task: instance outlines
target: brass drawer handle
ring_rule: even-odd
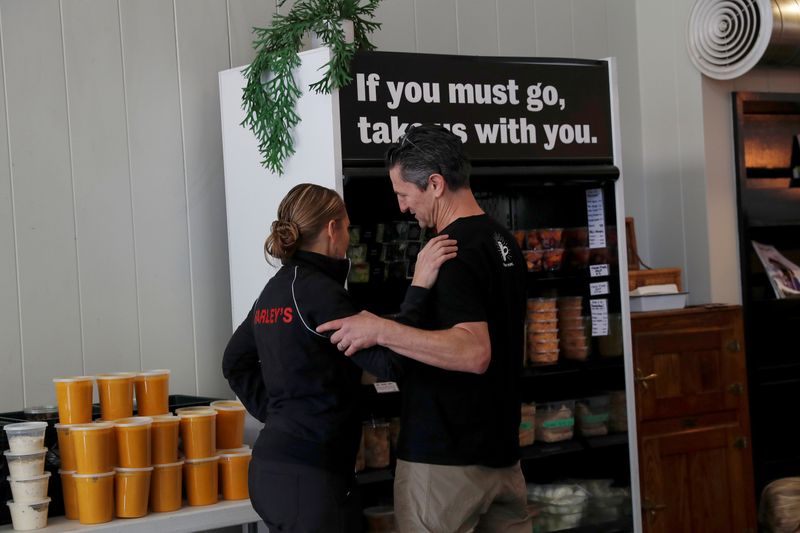
[[[634,379],[635,383],[641,383],[642,387],[648,390],[648,381],[653,381],[658,377],[658,373],[652,373],[646,376],[642,374],[644,373],[639,369],[637,369]]]
[[[642,506],[642,510],[647,513],[654,517],[657,512],[666,509],[667,507],[665,504],[655,503],[648,499],[644,499]]]

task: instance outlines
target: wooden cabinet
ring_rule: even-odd
[[[671,311],[631,314],[635,373],[637,422],[644,532],[651,533],[695,532],[702,533],[755,533],[756,523],[745,360],[741,311],[738,306],[710,306]]]

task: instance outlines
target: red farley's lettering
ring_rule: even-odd
[[[284,309],[284,315],[283,319],[284,323],[288,323],[287,324],[292,322],[293,314],[293,310],[291,307],[287,307],[285,308]]]
[[[255,315],[255,324],[274,324],[282,317],[284,323],[291,323],[293,318],[293,309],[290,307],[272,307],[274,308],[266,309],[256,310]]]

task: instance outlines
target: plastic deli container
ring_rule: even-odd
[[[180,509],[182,504],[182,474],[184,462],[180,461],[169,464],[157,464],[153,466],[150,495],[150,507],[153,512],[170,512]]]
[[[397,530],[395,522],[395,515],[393,507],[389,506],[376,506],[363,509],[363,513],[368,523],[368,530],[370,533],[375,532],[393,532]]]
[[[218,469],[219,457],[216,456],[199,459],[185,459],[184,469],[185,487],[187,496],[187,500],[190,506],[201,506],[210,505],[218,502]]]
[[[535,404],[521,404],[521,420],[519,430],[519,443],[520,447],[532,445],[535,441],[535,422],[536,408]]]
[[[107,449],[109,457],[108,462],[112,467],[118,466],[118,460],[117,439],[115,430],[113,429],[113,421],[105,421],[101,419],[97,419],[92,423],[97,424],[103,424],[110,423],[112,426],[110,433],[110,443],[108,449]]]
[[[50,498],[42,498],[36,501],[24,502],[8,501],[7,506],[9,507],[12,521],[13,529],[19,531],[25,531],[45,528],[47,525],[47,520]]]
[[[180,418],[180,431],[183,448],[186,459],[198,459],[216,456],[216,423],[217,411],[209,407],[188,407],[175,410]]]
[[[231,449],[241,447],[243,443],[244,431],[244,424],[246,411],[241,402],[229,400],[220,400],[211,402],[210,406],[217,411],[216,426],[216,448]]]
[[[4,425],[4,429],[6,433],[9,447],[12,452],[19,453],[38,451],[44,448],[44,437],[47,426],[47,422],[23,422]]]
[[[101,415],[104,420],[114,420],[122,418],[127,418],[133,416],[133,396],[134,380],[137,373],[129,372],[115,372],[109,373],[99,374],[95,376],[96,380],[101,410]]]
[[[92,414],[93,377],[89,376],[76,376],[72,377],[57,378],[53,379],[58,406],[59,421],[64,424],[79,424],[92,422]]]
[[[78,474],[99,474],[108,472],[112,470],[112,461],[111,457],[113,428],[113,424],[106,422],[99,423],[75,425],[69,429],[74,451],[76,470]]]
[[[76,489],[78,509],[78,519],[81,524],[97,524],[111,521],[114,513],[114,477],[116,473],[112,472],[93,474],[73,474]]]
[[[601,395],[588,398],[577,401],[575,413],[576,425],[579,435],[586,437],[606,435],[609,431],[609,419],[610,399],[608,395]]]
[[[74,448],[70,433],[71,425],[57,423],[55,426],[57,432],[58,444],[62,470],[67,471],[74,471],[76,467],[74,453]]]
[[[31,452],[16,453],[9,450],[3,451],[8,464],[10,476],[15,479],[28,479],[43,474],[44,470],[44,461],[47,450],[43,449]]]
[[[115,478],[115,500],[116,516],[120,518],[138,518],[146,515],[148,511],[149,499],[153,467],[145,468],[117,468]]]
[[[573,438],[575,420],[574,419],[574,401],[569,400],[549,403],[537,404],[536,409],[536,439],[542,442],[557,442]]]
[[[13,501],[18,502],[33,502],[41,500],[47,496],[49,481],[51,474],[49,471],[42,474],[27,478],[14,478],[10,476],[7,477],[12,491]]]
[[[177,462],[178,458],[178,441],[180,425],[180,417],[170,414],[168,415],[158,415],[152,417],[151,434],[151,457],[153,464],[168,464]]]
[[[252,451],[248,449],[244,451],[231,453],[220,453],[219,458],[219,480],[222,495],[224,500],[240,500],[249,498],[248,481],[248,472]]]
[[[151,431],[152,419],[148,417],[130,417],[114,421],[114,430],[117,442],[118,460],[118,465],[123,468],[145,468],[151,466]]]
[[[23,409],[23,418],[30,421],[45,421],[58,419],[58,406],[45,405],[43,406],[32,406]]]
[[[63,501],[65,513],[65,517],[70,520],[78,520],[77,494],[74,477],[75,472],[73,471],[59,470],[62,488]]]
[[[137,374],[134,380],[138,414],[141,416],[149,416],[165,414],[169,413],[169,383],[170,371],[166,369],[161,369],[157,370],[150,370]]]

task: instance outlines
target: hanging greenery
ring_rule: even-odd
[[[257,52],[253,62],[243,71],[247,81],[243,95],[244,120],[242,125],[252,130],[257,139],[263,167],[282,175],[284,160],[294,153],[293,130],[301,120],[295,110],[295,105],[302,92],[297,86],[292,73],[301,63],[297,54],[301,49],[303,36],[313,31],[331,50],[331,60],[324,66],[322,78],[308,87],[318,93],[327,93],[347,85],[352,79],[349,68],[354,54],[357,50],[372,50],[376,47],[366,37],[381,26],[372,20],[380,0],[297,0],[287,15],[275,14],[270,28],[254,28],[255,38],[253,45]],[[351,20],[354,27],[354,42],[347,42],[340,21]],[[282,7],[286,0],[281,0],[277,6]]]

